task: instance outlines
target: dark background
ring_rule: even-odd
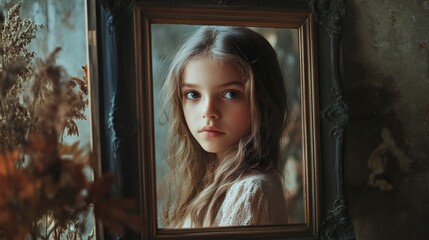
[[[346,181],[350,212],[357,239],[373,240],[394,239],[429,239],[429,161],[427,151],[429,141],[429,0],[348,0],[343,34],[344,92],[345,98],[350,108],[346,138]],[[368,185],[368,178],[372,171],[368,166],[368,160],[371,154],[383,141],[381,134],[383,127],[389,131],[396,146],[379,155],[384,171],[376,179],[392,184],[391,190],[383,190]],[[410,165],[401,165],[401,161],[408,161]]]

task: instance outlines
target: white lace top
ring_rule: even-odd
[[[267,173],[255,173],[255,174],[245,176],[241,179],[232,185],[226,193],[225,199],[220,208],[215,219],[213,226],[228,226],[251,225],[270,225],[287,224],[287,216],[286,205],[283,192],[283,188],[280,180],[275,174]],[[182,227],[187,228],[192,227],[191,221],[187,218]]]

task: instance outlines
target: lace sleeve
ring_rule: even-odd
[[[225,199],[220,208],[215,221],[218,226],[251,225],[260,225],[286,223],[285,219],[287,218],[286,214],[282,187],[264,176],[263,177],[256,175],[242,180],[232,185],[226,194]]]

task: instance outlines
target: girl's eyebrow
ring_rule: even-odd
[[[244,85],[242,81],[229,81],[231,82],[227,82],[219,85],[219,87],[225,87],[237,85],[238,86],[243,87],[243,85]],[[199,86],[197,84],[187,83],[183,83],[182,86],[182,88],[195,88]]]
[[[218,86],[223,87],[238,85],[237,86],[243,87],[243,85],[244,85],[242,81],[232,81],[224,83]]]
[[[184,83],[182,84],[182,88],[186,88],[184,87],[189,88],[195,88],[198,86],[196,84]]]

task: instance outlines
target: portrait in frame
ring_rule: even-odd
[[[299,30],[288,28],[272,28],[248,27],[252,30],[260,34],[269,41],[272,47],[276,50],[277,56],[287,87],[287,94],[290,107],[290,111],[288,123],[288,133],[286,137],[285,142],[282,146],[283,152],[279,166],[282,170],[282,179],[284,183],[284,195],[288,204],[286,206],[288,223],[300,223],[304,222],[304,212],[302,159],[301,106],[301,99],[300,66],[298,36]],[[166,118],[168,118],[162,110],[160,93],[168,68],[171,64],[172,55],[177,49],[180,44],[186,44],[185,39],[197,30],[203,26],[199,25],[179,24],[159,24],[153,23],[151,29],[152,82],[153,88],[154,131],[155,151],[155,168],[157,196],[157,207],[158,225],[161,229],[164,224],[161,218],[162,207],[165,196],[165,190],[162,185],[168,184],[163,182],[167,176],[168,165],[164,155],[164,148],[168,147],[166,138],[167,127]]]
[[[331,130],[336,128],[336,109],[331,107],[331,92],[337,89],[335,82],[336,60],[337,35],[320,26],[328,25],[322,21],[330,18],[316,13],[326,11],[327,5],[304,1],[243,1],[129,1],[88,1],[90,36],[94,36],[92,59],[93,68],[90,74],[93,84],[94,114],[93,132],[99,146],[94,153],[99,159],[99,172],[110,172],[117,176],[117,180],[110,194],[133,198],[139,203],[141,216],[145,223],[141,233],[126,232],[126,239],[261,239],[291,238],[296,239],[327,239],[331,236],[352,234],[352,228],[347,217],[342,187],[342,155],[337,149],[342,147],[342,139],[332,137]],[[250,28],[266,38],[276,51],[288,88],[290,115],[289,141],[284,146],[286,150],[282,157],[284,161],[284,194],[287,200],[290,215],[288,224],[278,225],[263,225],[193,228],[166,228],[160,217],[163,196],[160,187],[166,172],[162,149],[168,144],[163,137],[165,130],[159,105],[159,93],[171,57],[185,38],[201,26],[236,26]],[[99,224],[98,233],[101,239],[115,239],[103,230],[103,225]],[[324,227],[330,220],[336,228]],[[340,218],[346,222],[336,223]],[[339,212],[334,207],[341,207]]]

